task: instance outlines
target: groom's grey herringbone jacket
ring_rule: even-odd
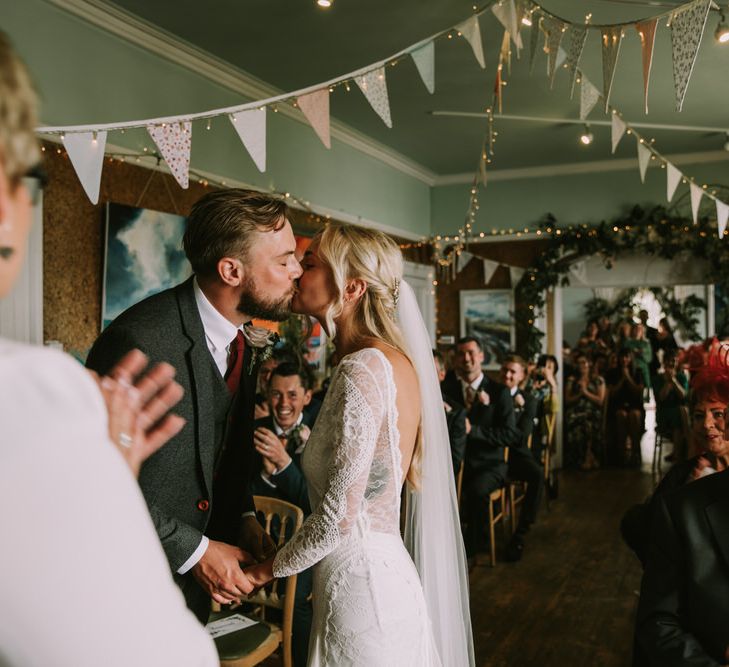
[[[128,350],[139,348],[154,362],[167,361],[177,369],[176,379],[184,389],[184,397],[173,410],[186,419],[186,424],[180,433],[145,462],[140,473],[139,482],[172,571],[176,572],[197,548],[203,534],[235,545],[241,513],[253,509],[252,499],[245,491],[248,487],[249,456],[252,451],[252,429],[256,375],[249,372],[250,353],[247,348],[239,391],[233,400],[209,351],[191,280],[148,298],[125,311],[97,339],[88,356],[87,366],[104,375]],[[175,579],[183,590],[189,607],[201,617],[209,606],[209,599],[188,573],[182,576],[175,574]],[[215,474],[225,441],[232,443],[226,452],[226,465]],[[229,428],[234,429],[230,437],[226,435]],[[237,418],[229,420],[229,413]]]

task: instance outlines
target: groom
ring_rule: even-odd
[[[205,623],[210,609],[210,597],[224,605],[251,592],[252,586],[240,568],[240,562],[268,557],[275,548],[257,523],[252,497],[245,492],[251,471],[254,399],[261,339],[244,326],[254,317],[278,321],[287,319],[301,268],[294,255],[296,244],[285,203],[262,193],[235,189],[209,193],[195,204],[188,218],[183,244],[195,276],[180,285],[143,300],[120,315],[95,341],[86,365],[104,375],[129,349],[139,348],[154,362],[167,361],[177,369],[176,379],[186,391],[175,411],[188,422],[180,433],[142,465],[139,481],[171,569],[190,609]]]

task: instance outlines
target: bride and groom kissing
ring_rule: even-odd
[[[300,264],[295,254],[296,243],[284,201],[260,193],[235,189],[209,193],[193,206],[182,243],[195,275],[184,283],[146,299],[123,313],[99,336],[86,363],[103,376],[128,351],[139,347],[154,362],[172,363],[185,394],[174,410],[187,421],[181,431],[143,464],[138,480],[174,577],[190,609],[205,623],[212,599],[223,604],[240,600],[275,577],[285,577],[313,566],[313,620],[308,665],[473,665],[466,568],[453,483],[447,429],[428,336],[410,286],[402,281],[403,265],[399,247],[382,232],[336,223],[328,225],[313,240]],[[316,317],[334,342],[338,364],[301,461],[313,510],[301,528],[278,553],[256,519],[252,496],[246,491],[253,465],[253,431],[257,368],[266,339],[248,325],[252,318],[282,321],[293,311]],[[400,533],[401,497],[406,501],[404,538]]]

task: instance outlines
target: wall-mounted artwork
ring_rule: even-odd
[[[515,329],[512,315],[513,311],[513,294],[511,290],[460,290],[460,336],[472,336],[480,340],[484,353],[484,369],[498,369],[502,361],[515,346]]]
[[[117,204],[109,203],[107,207],[102,308],[102,328],[106,327],[111,321],[130,306],[153,294],[183,282],[192,272],[182,248],[182,239],[185,227],[185,218],[177,215]]]

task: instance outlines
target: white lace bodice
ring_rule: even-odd
[[[374,348],[365,348],[345,357],[337,368],[302,458],[302,466],[307,479],[308,490],[313,511],[287,545],[276,556],[273,568],[276,577],[288,576],[308,568],[320,561],[337,548],[342,541],[355,531],[365,534],[369,531],[399,535],[400,497],[402,483],[401,458],[397,425],[396,389],[391,364],[382,352]]]

